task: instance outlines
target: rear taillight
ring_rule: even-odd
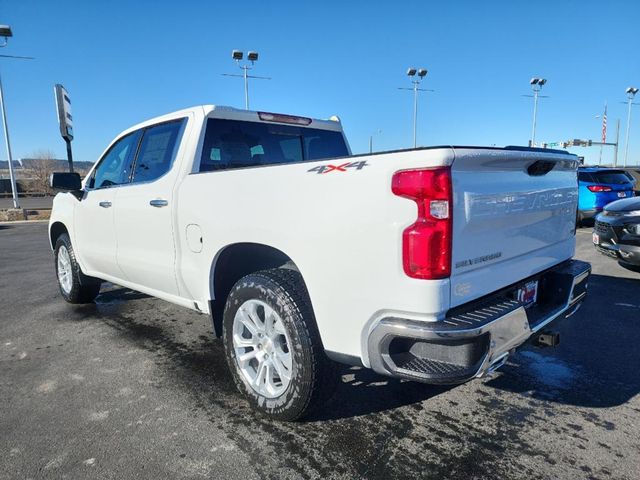
[[[405,273],[412,278],[425,279],[440,279],[449,277],[451,272],[452,226],[452,193],[450,168],[439,168],[400,171],[395,173],[392,180],[392,191],[395,195],[414,200],[418,207],[418,214],[416,222],[405,229],[402,236],[403,246],[403,265]]]
[[[599,185],[588,185],[587,188],[592,192],[608,192],[612,191],[612,188],[607,186]]]

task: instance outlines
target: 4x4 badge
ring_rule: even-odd
[[[336,165],[331,164],[323,165],[312,168],[307,171],[310,172],[314,172],[320,174],[324,174],[332,172],[346,172],[350,168],[355,168],[356,170],[360,170],[366,166],[370,166],[364,161],[357,161],[355,162],[347,162],[342,164]]]

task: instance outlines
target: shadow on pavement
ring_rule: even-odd
[[[605,408],[624,404],[640,392],[640,290],[640,279],[636,280],[602,275],[592,275],[589,284],[589,294],[581,308],[575,315],[560,322],[557,329],[561,332],[561,345],[554,349],[543,349],[527,347],[519,351],[497,377],[487,382],[490,387],[517,393],[526,393],[530,396],[560,403],[593,408]]]
[[[368,368],[354,367],[344,367],[340,372],[342,379],[331,401],[324,407],[306,420],[311,421],[335,420],[345,418],[350,418],[390,410],[407,405],[416,404],[437,396],[456,386],[449,386],[429,385],[417,382],[389,378],[378,374]]]
[[[186,343],[174,328],[169,327],[166,322],[173,326],[179,325],[184,319],[168,318],[153,318],[157,312],[142,311],[138,305],[127,306],[126,301],[152,298],[147,295],[124,288],[116,288],[100,294],[95,303],[74,307],[75,320],[82,321],[98,318],[140,347],[157,354],[157,362],[167,370],[176,373],[177,377],[196,393],[213,397],[213,401],[222,400],[232,394],[234,402],[241,397],[236,390],[227,366],[222,344],[213,334],[188,337],[192,340]],[[324,407],[316,411],[307,421],[332,420],[355,417],[393,409],[432,398],[452,388],[448,386],[435,386],[384,377],[366,368],[342,366],[338,370],[342,380],[338,385],[334,396]],[[130,315],[134,311],[139,311],[140,315]]]
[[[497,376],[484,383],[490,387],[558,403],[589,407],[604,408],[623,404],[640,392],[640,351],[637,347],[640,337],[640,281],[592,274],[589,287],[589,296],[577,314],[558,323],[562,341],[558,348],[545,350],[527,346],[514,355]],[[202,335],[186,344],[177,333],[157,318],[155,310],[129,316],[120,310],[134,310],[123,305],[126,301],[151,298],[146,295],[122,287],[100,294],[95,304],[77,308],[76,312],[85,319],[87,314],[97,316],[141,347],[157,353],[159,361],[167,370],[172,371],[195,392],[222,399],[236,392],[228,370],[221,342],[210,335]],[[450,386],[435,386],[384,377],[366,368],[341,366],[342,380],[333,399],[309,420],[331,420],[361,416],[421,402],[454,388]],[[172,315],[169,320],[174,325],[183,320]]]

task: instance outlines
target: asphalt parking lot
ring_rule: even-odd
[[[496,478],[640,478],[640,274],[627,271],[593,250],[589,227],[579,230],[577,258],[592,262],[594,273],[584,307],[561,326],[562,342],[557,349],[524,348],[493,377],[450,388],[391,380],[360,369],[343,368],[342,382],[334,399],[313,419],[299,424],[276,423],[255,415],[236,394],[225,366],[221,344],[211,336],[209,318],[126,289],[105,288],[95,304],[75,308],[64,303],[58,292],[44,224],[0,226],[0,478],[141,478],[256,478]]]

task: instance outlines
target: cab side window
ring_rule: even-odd
[[[147,128],[144,132],[133,170],[132,183],[152,181],[160,177],[169,171],[176,153],[185,119],[168,122]]]
[[[99,189],[106,188],[128,183],[131,170],[131,163],[135,154],[141,134],[139,130],[119,139],[109,150],[102,159],[94,171],[89,182],[89,188]]]

